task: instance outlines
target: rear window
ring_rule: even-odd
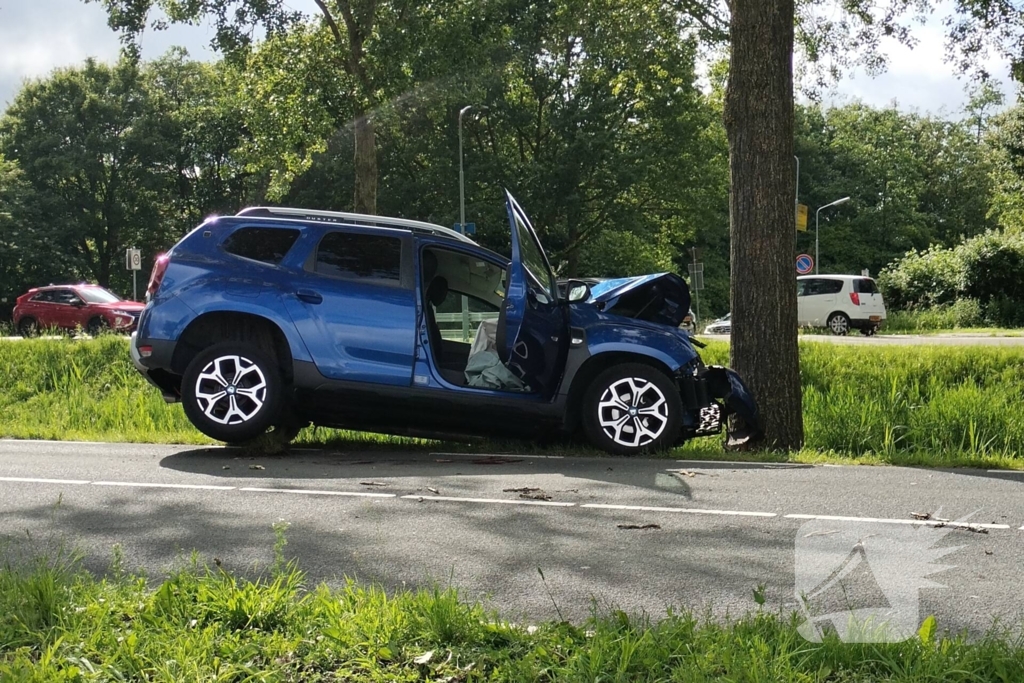
[[[401,271],[401,240],[397,238],[368,234],[337,232],[331,232],[322,239],[317,251],[316,272],[327,276],[348,279],[364,279],[399,283]]]
[[[273,265],[279,264],[294,244],[301,232],[296,229],[290,229],[259,227],[250,227],[237,230],[229,236],[223,245],[223,249],[231,254]]]
[[[869,294],[879,293],[876,284],[873,280],[865,278],[866,279],[859,279],[854,281],[854,291],[858,293]]]

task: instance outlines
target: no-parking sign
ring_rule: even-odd
[[[814,262],[812,256],[805,254],[800,254],[796,260],[796,269],[798,274],[803,275],[809,274],[814,269]]]

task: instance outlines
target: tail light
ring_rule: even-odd
[[[169,263],[169,255],[163,254],[157,257],[154,264],[146,291],[147,299],[151,299],[159,289]]]
[[[851,300],[854,305],[859,306],[860,302],[859,293],[855,292],[851,292],[850,295]]]

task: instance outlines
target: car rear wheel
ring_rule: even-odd
[[[843,336],[847,335],[850,329],[850,320],[843,312],[836,312],[831,315],[827,322],[828,327],[833,335]]]
[[[38,333],[38,325],[36,320],[30,317],[23,317],[18,324],[18,331],[21,336],[27,338],[36,336]]]
[[[237,342],[223,342],[202,350],[189,364],[183,376],[181,398],[186,415],[197,429],[214,439],[231,443],[244,442],[259,436],[276,422],[281,412],[283,384],[277,364],[264,351],[253,345]]]
[[[675,444],[682,426],[682,404],[677,390],[670,378],[656,369],[642,363],[627,363],[611,367],[598,375],[588,388],[584,398],[582,420],[584,433],[590,443],[596,447],[612,453],[630,455],[660,450]]]

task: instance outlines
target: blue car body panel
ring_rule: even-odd
[[[472,433],[519,434],[538,427],[573,428],[574,381],[603,358],[635,358],[662,368],[676,382],[703,385],[701,362],[688,334],[671,323],[690,306],[686,282],[671,272],[602,281],[591,286],[589,299],[571,304],[561,300],[548,261],[529,219],[510,194],[506,198],[513,246],[511,260],[466,240],[390,227],[244,215],[208,219],[174,246],[158,289],[152,293],[132,343],[137,367],[172,401],[180,390],[183,361],[172,362],[175,349],[202,320],[225,313],[267,320],[281,332],[291,356],[297,408],[318,423],[395,432],[399,422],[434,425],[444,434],[465,428]],[[500,360],[528,383],[529,391],[517,392],[468,386],[442,371],[432,345],[421,262],[423,250],[429,247],[466,255],[507,271],[507,282],[496,347]],[[400,277],[384,280],[327,275],[319,269],[318,248],[334,232],[391,238],[401,244]],[[280,230],[297,235],[277,261],[255,260],[226,251],[224,245],[233,234],[247,228]],[[725,369],[708,369],[723,407],[756,425],[757,407],[738,375]],[[708,398],[696,394],[683,420],[691,433]],[[153,348],[148,359],[137,352],[142,345]],[[649,304],[643,298],[645,290],[656,294]]]

